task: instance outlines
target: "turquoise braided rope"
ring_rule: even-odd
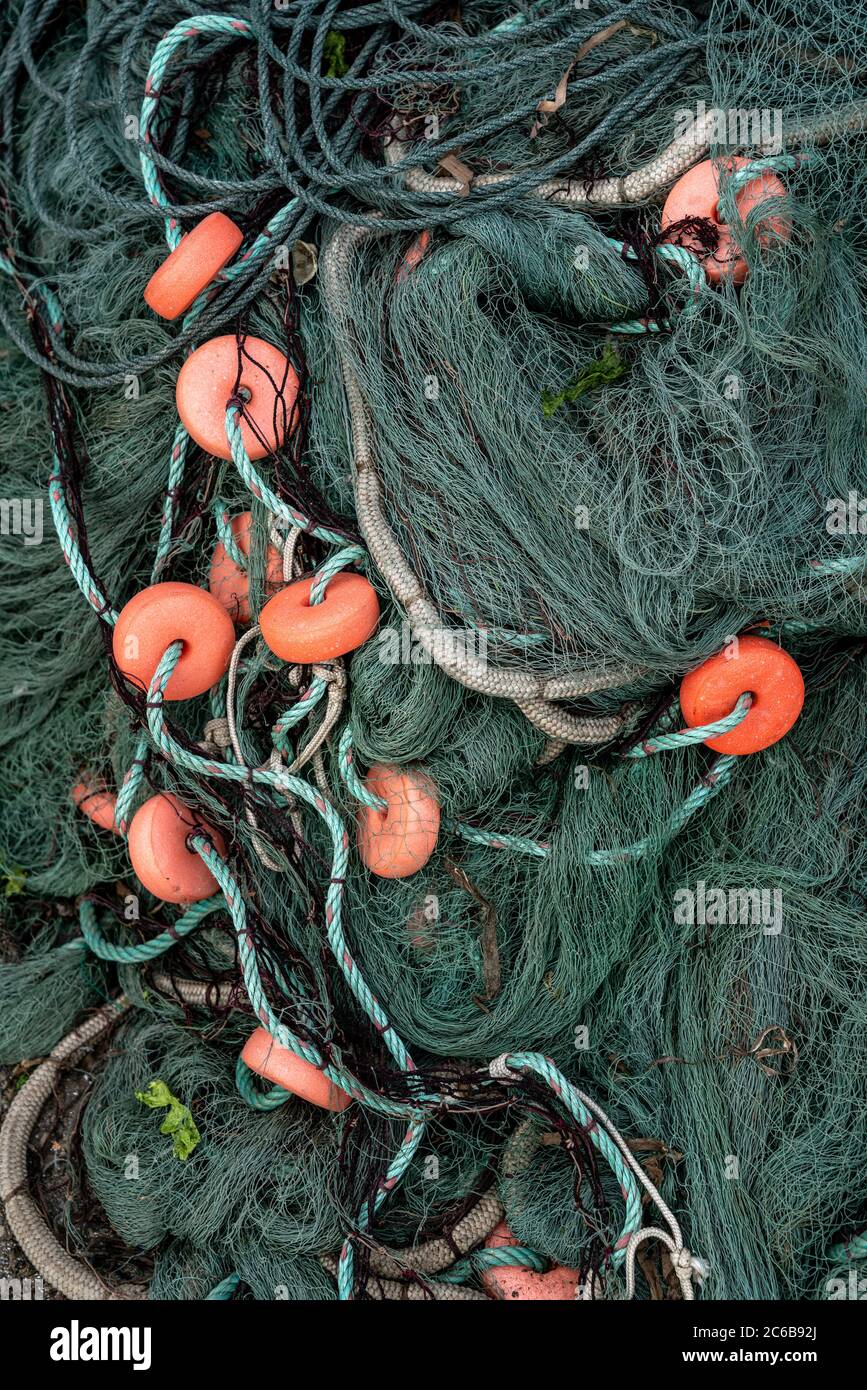
[[[677,266],[685,273],[689,282],[690,295],[682,312],[683,318],[696,312],[699,298],[706,286],[705,276],[698,258],[687,248],[667,243],[663,243],[653,248],[655,253],[661,259]],[[610,326],[610,331],[628,335],[639,335],[658,332],[670,326],[669,320],[639,319],[616,323]],[[608,238],[608,242],[626,259],[631,261],[638,260],[635,251],[624,243]]]
[[[261,1091],[254,1082],[253,1075],[239,1054],[236,1063],[235,1080],[237,1089],[243,1100],[253,1109],[264,1112],[278,1108],[292,1098],[292,1093],[277,1085],[272,1086],[267,1092]]]
[[[236,1290],[241,1282],[240,1277],[237,1273],[231,1273],[215,1286],[213,1290],[205,1296],[205,1301],[228,1301]]]
[[[250,26],[243,20],[215,15],[200,15],[178,23],[164,35],[157,45],[153,55],[145,84],[140,116],[141,147],[139,156],[143,180],[151,202],[156,208],[164,208],[167,202],[157,171],[148,148],[152,142],[153,126],[158,116],[160,89],[169,64],[176,51],[190,39],[203,35],[233,38],[251,36]],[[170,249],[174,251],[180,242],[182,234],[175,218],[166,215],[166,239]]]
[[[215,897],[192,904],[179,920],[150,940],[133,946],[119,946],[106,941],[98,925],[93,903],[85,899],[80,903],[79,917],[82,936],[89,950],[100,959],[123,964],[139,964],[155,959],[164,954],[174,945],[199,927],[204,919],[213,912],[223,910],[225,906],[222,896]]]
[[[201,15],[178,23],[163,36],[154,50],[146,82],[140,117],[141,142],[139,155],[144,185],[153,206],[165,210],[168,202],[152,152],[159,105],[159,92],[169,64],[177,52],[188,40],[201,36],[254,39],[252,29],[244,20],[220,15]],[[298,197],[294,197],[275,213],[250,246],[240,252],[231,265],[220,271],[193,304],[183,322],[185,329],[218,294],[222,285],[231,282],[255,267],[280,244],[283,234],[293,221],[299,205]],[[165,211],[165,233],[170,252],[179,245],[182,233],[175,217]]]
[[[151,578],[152,583],[157,582],[167,562],[171,546],[175,509],[175,499],[184,477],[189,435],[183,424],[179,422],[176,429],[171,450],[167,489],[164,501],[162,521]]]
[[[655,753],[703,743],[708,739],[730,732],[744,721],[752,705],[752,696],[747,693],[740,696],[732,712],[720,719],[709,724],[651,736],[623,754],[623,759],[642,759]]]
[[[229,404],[226,413],[226,430],[233,460],[243,480],[253,496],[264,503],[270,511],[293,527],[297,527],[327,543],[342,546],[346,545],[346,536],[324,527],[314,526],[307,516],[278,497],[256,471],[245,447],[240,427],[241,409],[237,404]]]
[[[455,820],[444,818],[443,823],[447,828],[458,834],[469,843],[497,849],[511,850],[541,859],[546,858],[550,851],[550,845],[526,837],[504,833],[489,832]]]
[[[867,555],[846,557],[833,560],[813,560],[810,567],[820,573],[829,575],[834,574],[848,575],[864,567],[867,562]]]
[[[260,783],[298,797],[314,807],[325,821],[332,838],[333,854],[332,871],[326,901],[326,932],[329,945],[348,985],[401,1070],[409,1074],[416,1070],[413,1060],[363,978],[349,950],[342,928],[342,901],[349,846],[347,833],[333,805],[304,781],[281,770],[243,769],[231,764],[220,764],[186,751],[172,739],[163,717],[164,690],[183,648],[178,641],[170,646],[156,669],[148,690],[148,723],[154,741],[169,760],[204,775],[246,781],[248,777]],[[405,1116],[408,1108],[370,1091],[339,1063],[326,1064],[316,1048],[294,1035],[273,1013],[263,988],[252,937],[248,929],[243,894],[228,866],[205,836],[194,832],[189,839],[219,884],[233,920],[245,986],[255,1014],[278,1043],[311,1062],[344,1091],[382,1113]],[[374,1196],[357,1218],[358,1231],[364,1231],[392,1190],[398,1185],[413,1160],[425,1131],[424,1117],[413,1109],[402,1142]],[[354,1250],[351,1235],[346,1238],[342,1249],[338,1269],[338,1290],[342,1300],[352,1299],[354,1283]]]
[[[294,705],[280,715],[271,729],[272,744],[283,756],[290,756],[293,751],[288,736],[289,731],[302,721],[316,706],[328,689],[328,682],[318,676],[314,676],[309,687]]]
[[[622,1263],[631,1235],[641,1227],[641,1196],[634,1174],[625,1162],[623,1155],[606,1130],[587,1108],[576,1089],[559,1070],[549,1058],[537,1053],[506,1054],[502,1060],[506,1067],[517,1072],[529,1072],[541,1078],[562,1102],[576,1121],[585,1129],[591,1142],[606,1160],[617,1178],[625,1204],[623,1227],[612,1251],[611,1264],[615,1267]]]
[[[735,172],[720,196],[719,202],[723,220],[729,224],[737,219],[736,192],[765,172],[780,172],[795,169],[801,161],[797,156],[783,155],[755,159],[743,168]],[[686,275],[689,281],[690,294],[681,316],[686,317],[697,312],[699,298],[706,287],[704,272],[697,256],[687,248],[669,243],[662,243],[653,248],[655,254],[661,259],[678,266]],[[640,319],[616,323],[610,326],[610,331],[630,335],[655,333],[670,327],[669,320]],[[638,260],[635,251],[626,244],[607,237],[608,242],[628,261]]]
[[[380,1180],[374,1199],[362,1211],[357,1222],[358,1229],[362,1232],[368,1229],[374,1217],[393,1189],[398,1186],[414,1158],[425,1132],[425,1121],[417,1111],[409,1123],[399,1149],[391,1163],[385,1177]],[[337,1277],[339,1297],[343,1301],[352,1300],[354,1283],[354,1249],[351,1235],[344,1242],[339,1260]]]
[[[310,604],[315,605],[324,601],[328,584],[331,579],[349,565],[360,563],[366,559],[366,552],[361,547],[353,545],[344,547],[326,559],[317,570],[310,592]]]
[[[723,755],[714,762],[702,781],[690,794],[669,820],[662,836],[648,836],[624,848],[591,851],[586,862],[592,866],[610,865],[623,860],[642,858],[648,853],[661,847],[675,837],[689,820],[731,780],[739,759],[736,755]]]
[[[867,1259],[867,1232],[863,1232],[851,1238],[848,1242],[840,1243],[832,1247],[830,1253],[830,1258],[833,1264],[856,1263]]]
[[[52,449],[48,488],[49,504],[53,521],[64,558],[81,592],[94,611],[112,625],[116,623],[118,614],[100,589],[90,571],[79,548],[73,522],[68,508],[63,482],[62,464],[56,449]],[[25,297],[38,297],[43,303],[52,332],[59,338],[63,331],[63,321],[58,300],[49,287],[43,284],[25,286],[20,281],[14,264],[5,256],[0,256],[0,268],[17,282]]]
[[[733,172],[724,187],[720,189],[718,202],[722,221],[730,224],[740,219],[737,207],[736,196],[746,185],[767,172],[778,173],[794,171],[802,161],[798,155],[778,155],[758,158],[750,161],[748,165]]]
[[[338,747],[338,763],[340,774],[350,793],[355,799],[373,809],[386,809],[387,802],[369,791],[359,777],[354,767],[354,745],[352,727],[347,723],[341,736]]]
[[[225,503],[219,498],[215,498],[212,503],[212,511],[219,540],[222,544],[227,555],[242,572],[246,573],[248,568],[248,558],[241,549],[235,537],[231,523],[231,517]]]
[[[676,836],[691,817],[725,786],[733,775],[738,759],[735,755],[724,755],[716,760],[702,780],[671,817],[662,836],[651,835],[623,848],[591,851],[585,862],[594,867],[642,857]],[[510,849],[542,859],[550,853],[550,845],[527,837],[487,831],[461,822],[444,819],[444,824],[470,843],[497,849]],[[354,748],[351,725],[346,725],[339,741],[338,767],[349,792],[358,800],[375,809],[385,809],[386,803],[368,791],[360,780],[354,766]]]
[[[170,646],[157,667],[148,690],[148,723],[153,741],[170,762],[203,776],[263,785],[284,795],[293,795],[315,809],[324,820],[331,837],[333,854],[330,881],[325,903],[326,935],[333,955],[353,995],[365,1011],[400,1069],[415,1072],[415,1066],[400,1037],[395,1033],[379,1003],[366,984],[351,953],[342,928],[343,887],[348,867],[349,837],[336,809],[323,795],[304,780],[281,769],[260,768],[254,769],[216,761],[190,752],[175,741],[165,723],[163,707],[165,687],[178,660],[183,645],[177,641]],[[250,966],[250,979],[245,972],[245,982],[254,1011],[278,1042],[322,1068],[320,1053],[288,1032],[272,1013],[264,995],[247,928],[243,894],[225,862],[204,837],[196,833],[190,838],[222,888],[236,925],[242,961]],[[358,1082],[346,1072],[331,1077],[347,1091],[347,1079],[357,1091]],[[405,1107],[388,1113],[406,1114]]]
[[[471,1253],[437,1276],[436,1282],[447,1284],[463,1284],[471,1276],[485,1269],[518,1266],[540,1273],[546,1271],[550,1265],[549,1261],[530,1248],[517,1245],[504,1245],[495,1247],[484,1247]]]

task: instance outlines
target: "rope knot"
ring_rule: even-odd
[[[231,742],[230,728],[228,719],[224,717],[212,718],[207,722],[204,729],[203,742],[219,749],[225,749],[229,747]]]

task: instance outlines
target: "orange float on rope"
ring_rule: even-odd
[[[379,603],[375,590],[363,576],[356,573],[340,572],[329,581],[323,601],[315,605],[310,603],[310,594],[314,581],[312,577],[297,581],[284,588],[263,607],[259,621],[263,639],[274,653],[287,662],[305,664],[327,661],[355,650],[373,634],[379,620]]]
[[[558,1266],[545,1273],[540,1273],[521,1266],[509,1266],[496,1266],[485,1269],[482,1274],[482,1284],[493,1298],[523,1301],[539,1301],[543,1300],[574,1301],[580,1273],[574,1269]],[[488,1237],[485,1242],[485,1248],[497,1248],[502,1246],[519,1244],[505,1222],[501,1222]]]
[[[194,351],[183,364],[176,383],[176,402],[179,415],[190,436],[205,450],[219,458],[228,459],[232,456],[226,430],[226,408],[233,398],[240,397],[244,402],[244,415],[239,424],[246,452],[251,460],[260,459],[281,446],[288,431],[299,384],[297,374],[283,353],[265,341],[249,336],[240,340],[233,334],[213,338]]]
[[[387,803],[384,809],[360,805],[357,814],[357,848],[363,863],[375,875],[390,879],[407,877],[421,869],[431,857],[437,844],[440,821],[440,809],[428,780],[419,773],[376,763],[370,769],[364,784],[367,790]]]
[[[114,631],[112,645],[116,663],[125,676],[146,691],[163,654],[174,641],[181,640],[184,646],[176,667],[167,684],[165,694],[167,700],[186,700],[209,690],[226,671],[235,642],[234,627],[224,607],[211,593],[194,585],[177,582],[164,582],[150,586],[136,594],[121,610]]]
[[[154,312],[168,320],[173,320],[190,307],[201,292],[209,285],[237,251],[243,241],[243,234],[234,222],[221,211],[207,216],[185,235],[149,280],[144,292],[144,300]]]
[[[721,163],[727,170],[738,171],[751,161],[739,155],[721,160],[706,160],[695,165],[675,183],[664,204],[661,220],[662,230],[686,218],[701,218],[714,222],[720,235],[715,251],[707,251],[696,234],[687,230],[675,233],[671,240],[695,253],[701,261],[707,279],[714,284],[730,277],[735,285],[743,284],[749,269],[728,225],[719,221],[718,199]],[[785,196],[786,187],[774,173],[764,170],[735,193],[735,201],[742,219],[763,202]],[[787,241],[791,233],[790,223],[782,216],[771,216],[761,223],[760,242],[767,244],[772,234]]]
[[[209,589],[234,621],[245,623],[250,620],[249,593],[249,574],[236,565],[220,540],[215,547],[209,573]],[[252,512],[244,512],[232,518],[231,529],[235,542],[245,557],[249,556],[253,521]],[[273,545],[267,547],[265,581],[266,591],[273,593],[283,585],[282,558]]]
[[[92,822],[100,828],[118,833],[115,823],[115,815],[117,796],[107,791],[103,784],[96,784],[86,781],[81,781],[72,788],[71,798],[75,806]]]
[[[804,682],[800,669],[789,654],[767,638],[745,634],[685,676],[680,689],[681,708],[688,727],[698,727],[715,721],[732,712],[741,694],[751,693],[754,701],[743,721],[730,732],[704,741],[708,747],[719,753],[741,755],[757,752],[777,742],[793,727],[804,704]]]
[[[341,1112],[351,1103],[351,1097],[328,1078],[324,1072],[306,1060],[277,1043],[264,1028],[258,1027],[248,1039],[241,1053],[242,1060],[251,1071],[307,1101],[332,1112]]]
[[[220,855],[225,855],[225,842],[219,833],[201,822],[197,822],[191,810],[172,793],[152,796],[136,813],[130,824],[128,842],[129,855],[134,871],[144,887],[159,899],[174,903],[189,903],[209,897],[218,890],[218,883],[198,853],[187,846],[187,840],[194,827],[209,835]]]

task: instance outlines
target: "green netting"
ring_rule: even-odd
[[[480,1075],[498,1053],[543,1053],[605,1108],[678,1216],[689,1248],[708,1262],[711,1298],[824,1298],[843,1265],[831,1249],[867,1226],[863,1185],[865,770],[863,532],[829,533],[826,502],[863,494],[865,171],[859,134],[864,11],[836,4],[721,3],[575,8],[465,0],[459,18],[418,3],[210,5],[243,28],[200,25],[193,0],[116,0],[77,7],[17,0],[3,11],[0,445],[4,499],[43,500],[44,543],[0,537],[0,867],[10,964],[0,967],[0,1060],[40,1057],[99,999],[122,988],[134,1006],[101,1062],[82,1125],[87,1178],[112,1225],[133,1248],[154,1253],[153,1297],[202,1298],[233,1273],[251,1298],[335,1298],[338,1289],[319,1261],[353,1238],[357,1294],[363,1294],[370,1246],[410,1244],[452,1227],[464,1205],[494,1184],[515,1239],[556,1263],[604,1271],[612,1297],[623,1293],[611,1252],[623,1224],[618,1185],[599,1158],[577,1177],[561,1108],[529,1082],[483,1105]],[[295,440],[257,466],[282,503],[313,519],[299,543],[302,570],[318,569],[335,549],[313,527],[360,542],[345,370],[358,379],[390,529],[446,628],[506,673],[614,675],[564,707],[581,718],[618,715],[626,742],[683,725],[674,699],[681,674],[763,619],[805,672],[806,709],[786,739],[717,776],[702,745],[627,761],[612,736],[558,750],[514,702],[470,690],[425,656],[381,566],[360,563],[380,595],[381,631],[347,661],[347,696],[320,762],[301,769],[349,828],[349,863],[335,872],[329,827],[315,807],[218,775],[231,756],[205,727],[225,714],[226,688],[166,710],[180,743],[169,753],[149,734],[139,796],[173,789],[224,835],[243,901],[273,1016],[366,1091],[339,1119],[298,1101],[258,1110],[237,1091],[236,1058],[252,1026],[229,912],[152,962],[102,966],[78,944],[72,899],[92,895],[105,938],[135,949],[182,914],[138,891],[123,839],[95,828],[73,808],[69,790],[84,774],[117,789],[140,753],[146,712],[109,679],[110,626],[67,571],[48,507],[53,455],[69,528],[99,591],[116,610],[156,576],[207,585],[218,513],[253,509],[252,612],[259,613],[271,516],[234,467],[190,445],[182,474],[168,475],[177,425],[173,386],[186,350],[218,332],[263,336],[307,367]],[[750,268],[745,286],[701,289],[654,252],[666,180],[649,196],[575,208],[532,192],[544,180],[579,189],[638,169],[671,143],[679,113],[701,103],[727,112],[779,111],[786,152],[806,156],[783,170],[785,238],[768,242],[754,215],[737,232]],[[444,819],[435,855],[410,879],[378,880],[357,859],[339,734],[351,726],[359,775],[374,761],[421,766],[436,788]],[[165,213],[185,231],[216,206],[236,217],[250,245],[270,226],[269,250],[183,321],[159,323],[141,302],[142,287],[165,253]],[[314,682],[251,644],[241,660],[237,707],[244,762],[266,765],[276,722]],[[727,893],[765,892],[771,920],[677,921],[677,893],[702,885]],[[202,1141],[184,1164],[134,1093],[158,1077],[191,1109]],[[416,1091],[326,930],[335,881],[344,887],[341,924],[359,973],[421,1072]],[[451,155],[475,175],[466,197],[409,186],[389,165],[395,154],[431,175]],[[360,228],[336,306],[326,290],[327,248],[346,225]],[[542,1139],[525,1172],[503,1172],[509,1138],[529,1114]],[[143,192],[139,111],[156,52],[158,101]],[[298,239],[318,249],[319,274],[299,288],[288,269]],[[287,734],[288,764],[325,717],[322,701]],[[430,1119],[417,1152],[403,1138],[419,1087]],[[160,37],[185,20],[204,30],[167,55]],[[568,68],[566,102],[540,118]],[[614,332],[643,319],[664,331]]]

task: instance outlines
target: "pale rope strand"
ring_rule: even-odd
[[[61,1069],[87,1052],[129,1005],[122,997],[103,1007],[65,1037],[27,1079],[27,1084],[14,1096],[0,1129],[0,1194],[10,1231],[27,1258],[48,1283],[67,1299],[91,1301],[121,1301],[129,1298],[144,1299],[148,1293],[140,1285],[111,1290],[89,1267],[69,1254],[57,1240],[28,1191],[27,1157],[29,1140],[43,1107],[51,1096]]]
[[[383,512],[381,483],[375,464],[369,419],[358,381],[345,354],[339,350],[350,419],[353,451],[355,499],[359,526],[373,560],[397,601],[404,607],[417,642],[450,677],[487,696],[512,699],[531,721],[551,737],[569,743],[607,743],[624,726],[624,715],[577,717],[556,705],[553,700],[573,698],[629,683],[639,672],[627,667],[591,670],[560,677],[493,667],[466,652],[457,652],[437,610],[406,559]],[[338,329],[337,339],[351,331],[347,316],[349,267],[359,244],[372,232],[369,228],[347,225],[333,236],[320,261],[325,300]]]
[[[660,1239],[670,1251],[673,1266],[685,1301],[694,1301],[693,1278],[700,1284],[707,1275],[708,1268],[705,1262],[692,1254],[684,1244],[678,1221],[647,1174],[601,1106],[577,1086],[572,1087],[581,1101],[600,1123],[669,1226],[670,1234],[655,1227],[645,1227],[633,1232],[625,1248],[626,1294],[630,1300],[634,1295],[635,1281],[635,1258],[638,1247],[647,1239]],[[520,1081],[521,1076],[506,1064],[507,1054],[502,1054],[489,1064],[489,1072],[493,1079],[507,1083]],[[592,1286],[589,1291],[578,1290],[575,1298],[586,1299],[595,1297],[595,1290]]]
[[[684,1244],[679,1224],[676,1217],[601,1106],[579,1088],[575,1088],[583,1103],[597,1118],[607,1131],[635,1175],[670,1228],[670,1234],[653,1227],[643,1228],[633,1233],[629,1240],[625,1253],[626,1295],[629,1300],[634,1296],[635,1278],[635,1259],[638,1248],[646,1239],[657,1238],[665,1244],[671,1254],[673,1267],[680,1283],[683,1300],[694,1301],[693,1278],[700,1284],[708,1272],[706,1263],[693,1255]]]
[[[235,706],[237,677],[241,653],[246,645],[260,634],[259,625],[255,624],[240,638],[233,649],[228,672],[226,700],[226,719],[232,748],[239,766],[246,766],[237,727]],[[285,865],[274,859],[260,837],[258,824],[252,807],[245,803],[245,817],[254,832],[251,838],[256,854],[264,866],[273,872],[285,872]],[[268,763],[272,763],[275,756],[279,767],[279,754],[274,750]]]
[[[425,1285],[413,1282],[403,1283],[395,1279],[383,1278],[372,1278],[366,1287],[366,1296],[370,1299],[378,1301],[489,1301],[484,1293],[464,1286],[440,1283]],[[329,1273],[336,1277],[338,1269],[338,1258],[331,1256],[322,1256],[319,1261]]]
[[[444,1271],[454,1264],[458,1255],[464,1256],[487,1238],[503,1218],[503,1207],[496,1195],[489,1193],[480,1198],[455,1226],[449,1239],[438,1237],[416,1245],[393,1251],[383,1248],[373,1248],[370,1257],[370,1268],[375,1274],[396,1278],[404,1277],[408,1273],[434,1275]]]
[[[322,722],[297,755],[294,761],[286,770],[290,773],[296,773],[309,761],[316,756],[341,716],[346,694],[346,672],[339,657],[334,663],[319,663],[312,667],[313,675],[328,684],[328,689],[326,709]]]
[[[696,121],[691,131],[676,139],[658,155],[628,175],[598,179],[589,184],[582,180],[560,179],[543,182],[532,192],[557,205],[572,207],[612,207],[640,203],[660,194],[685,172],[709,154],[714,128],[714,109],[711,105],[702,121]],[[867,121],[867,104],[854,103],[817,122],[795,128],[784,135],[784,145],[790,149],[808,143],[822,146],[845,132],[863,130]],[[457,178],[428,174],[422,167],[414,167],[400,174],[406,186],[414,193],[467,196],[467,185]],[[515,176],[507,171],[475,175],[470,184],[471,190],[495,187],[508,182]],[[385,163],[392,166],[402,159],[399,137],[384,146]],[[406,128],[398,116],[392,124],[398,137]]]

